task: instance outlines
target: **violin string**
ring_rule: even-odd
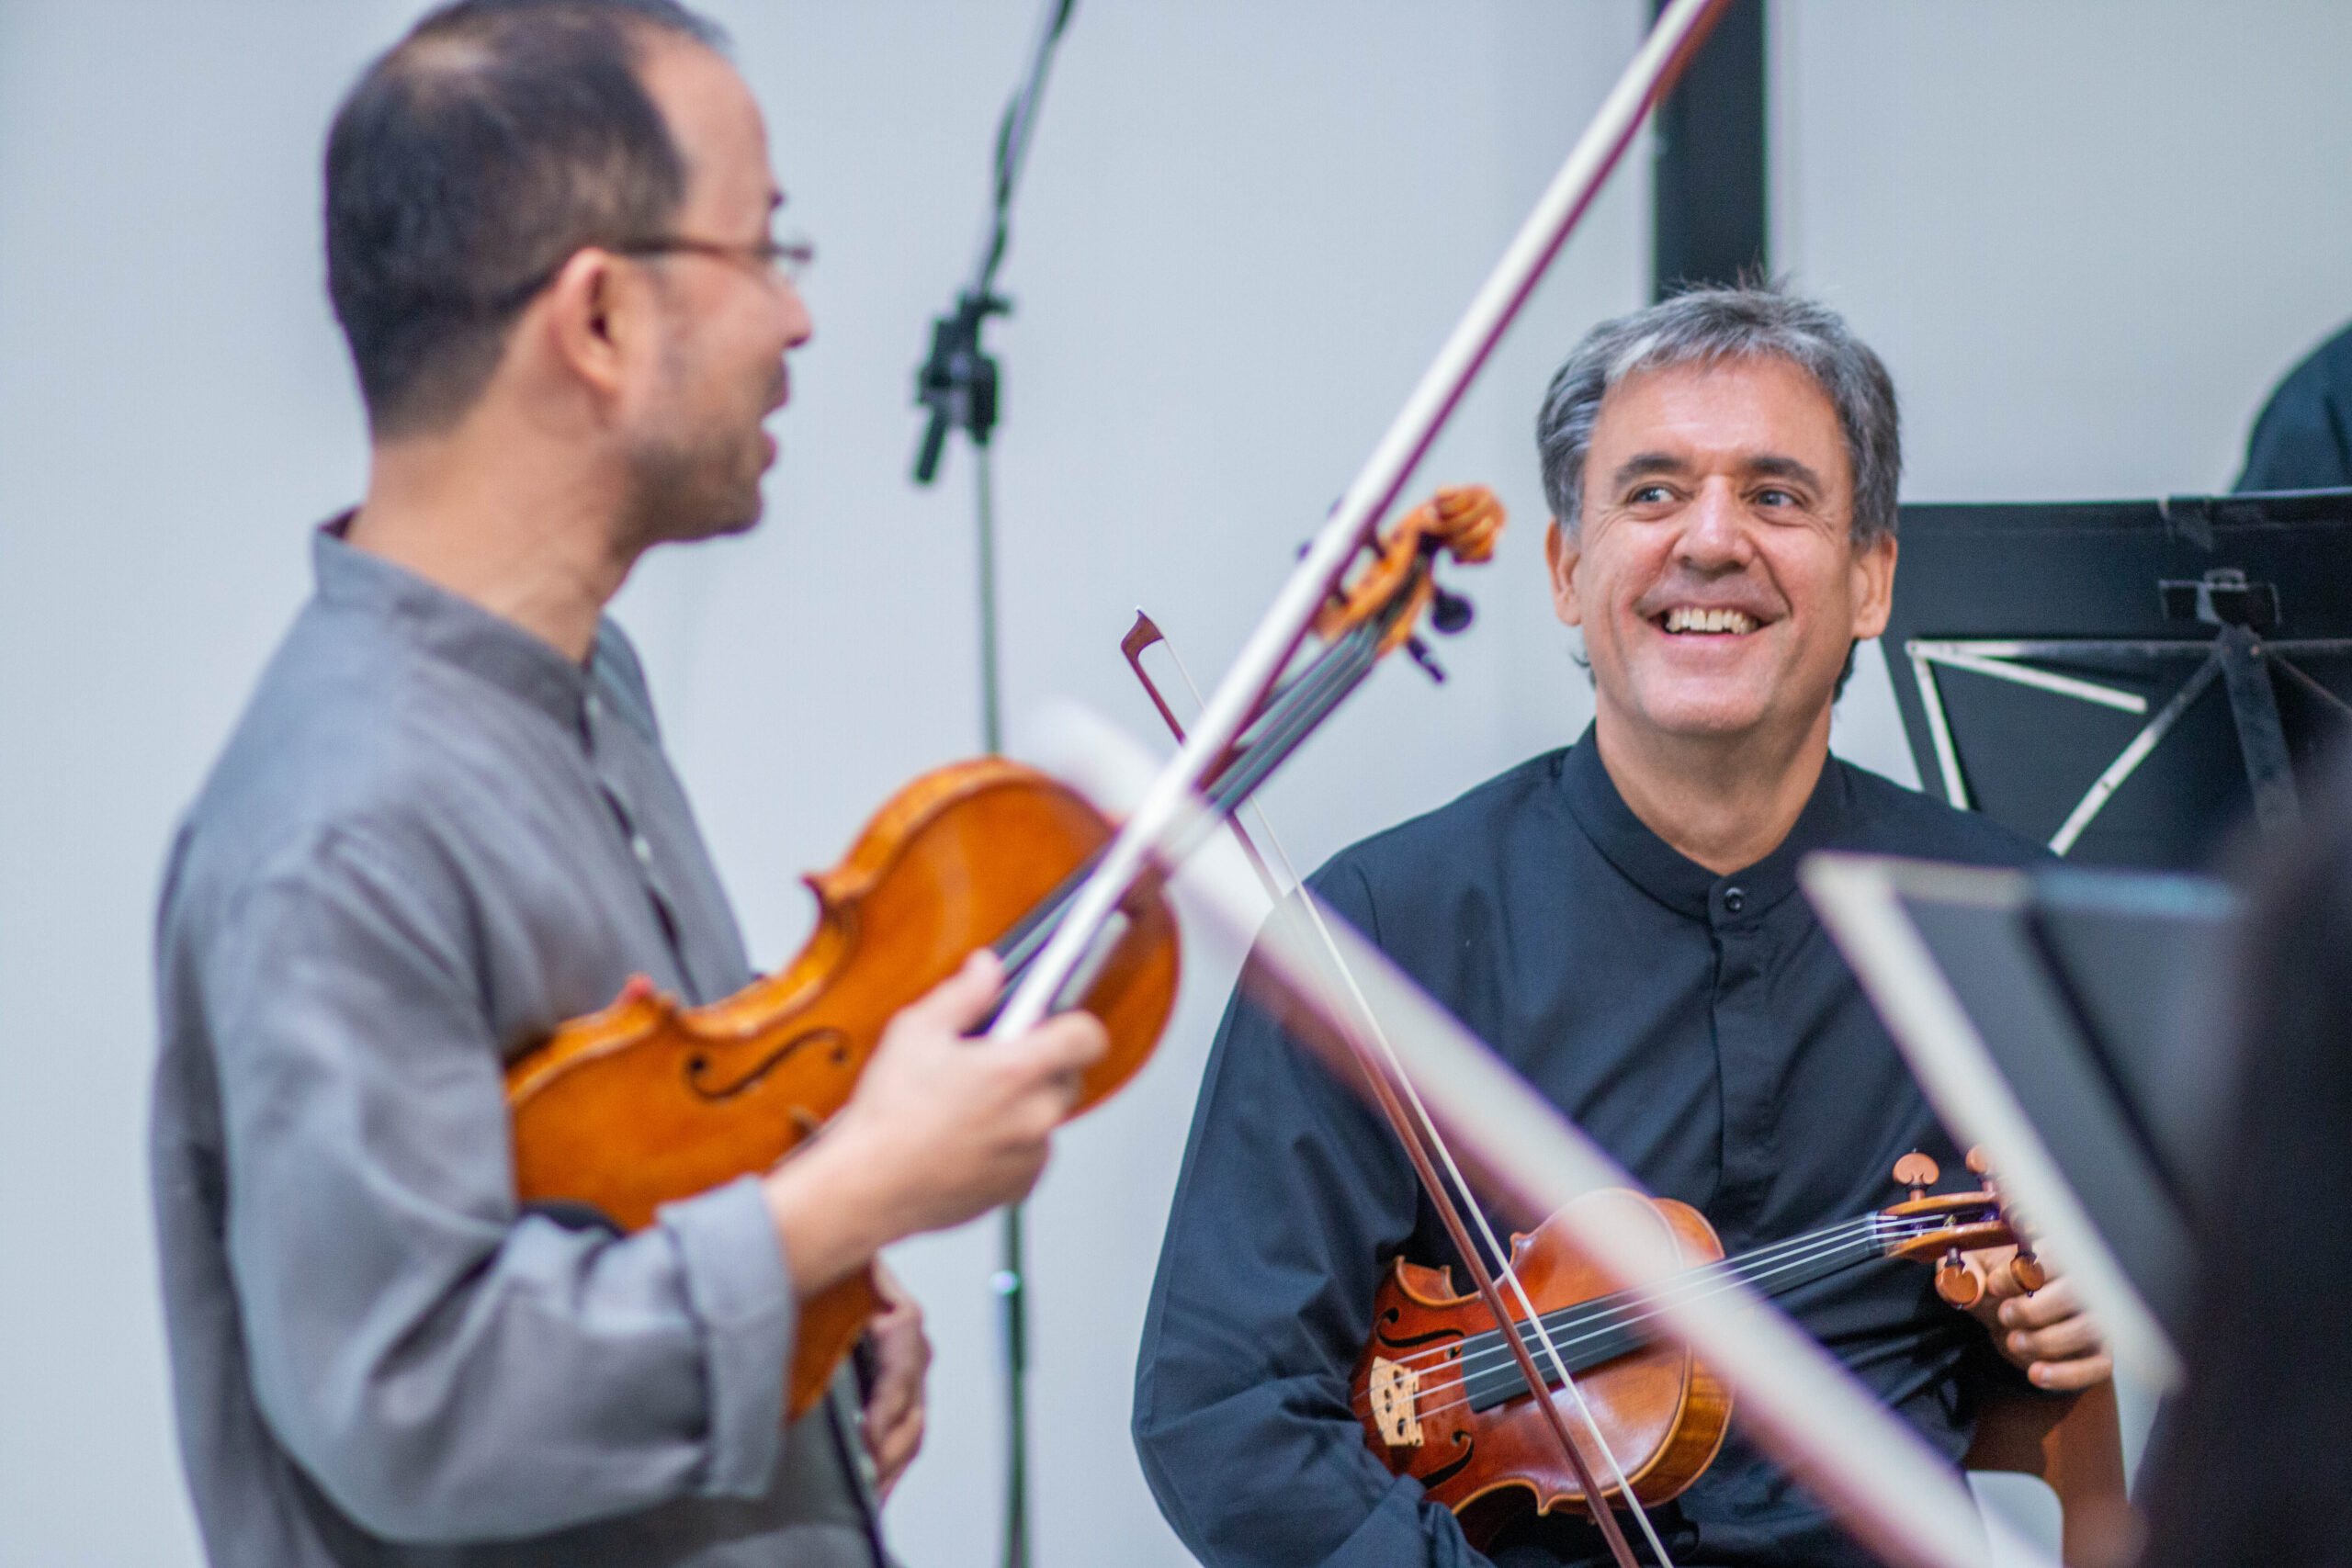
[[[1744,1277],[1781,1272],[1775,1265],[1791,1256],[1798,1265],[1849,1245],[1868,1230],[1876,1216],[1863,1216],[1728,1259],[1723,1259],[1685,1271],[1685,1277],[1692,1281],[1736,1273]],[[1559,1331],[1571,1331],[1624,1312],[1641,1300],[1633,1292],[1618,1291],[1608,1295],[1577,1303],[1545,1314],[1547,1325]],[[1417,1351],[1393,1359],[1402,1365],[1440,1358],[1449,1349],[1482,1344],[1490,1337],[1499,1339],[1499,1331],[1487,1331],[1435,1349]]]
[[[1219,818],[1228,815],[1366,676],[1377,661],[1376,627],[1368,622],[1319,658],[1269,710],[1266,734],[1252,740],[1210,787],[1207,797]]]
[[[1623,1320],[1560,1340],[1563,1348],[1571,1349],[1595,1339],[1606,1339],[1660,1316],[1670,1307],[1732,1292],[1736,1286],[1719,1281],[1712,1289],[1695,1290],[1661,1299],[1657,1306],[1648,1311],[1626,1314]],[[1475,1367],[1466,1354],[1458,1364],[1462,1369],[1460,1382],[1454,1386],[1454,1396],[1440,1404],[1415,1407],[1418,1417],[1434,1418],[1476,1401],[1468,1385],[1473,1380],[1488,1375],[1501,1352],[1490,1347],[1480,1352],[1485,1367]],[[1504,1398],[1517,1398],[1528,1393],[1522,1379],[1519,1386],[1510,1390]],[[1783,1266],[1790,1269],[1803,1267],[1803,1259]],[[1614,1359],[1620,1352],[1613,1352],[1605,1359]]]
[[[1720,1294],[1798,1269],[1845,1247],[1868,1233],[1880,1250],[1872,1257],[1856,1258],[1855,1266],[1889,1254],[1889,1243],[1903,1243],[1936,1234],[1945,1227],[1938,1222],[1914,1217],[1893,1218],[1879,1213],[1863,1216],[1779,1244],[1689,1270],[1652,1300],[1670,1303]],[[1574,1304],[1547,1314],[1547,1326],[1577,1334],[1571,1345],[1656,1317],[1655,1310],[1644,1310],[1645,1298],[1626,1291],[1604,1297]],[[1446,1359],[1450,1350],[1463,1351],[1453,1361],[1468,1374],[1482,1371],[1498,1358],[1510,1359],[1498,1329],[1390,1359],[1396,1364],[1419,1371],[1419,1364]]]
[[[1650,1321],[1675,1306],[1715,1295],[1732,1293],[1744,1280],[1711,1269],[1689,1271],[1694,1275],[1708,1275],[1709,1280],[1696,1280],[1674,1293],[1661,1294],[1648,1311],[1630,1312],[1601,1327],[1563,1341],[1570,1347]],[[1474,1376],[1484,1375],[1498,1355],[1508,1358],[1508,1348],[1497,1348],[1486,1341],[1499,1342],[1499,1334],[1491,1331],[1471,1337],[1482,1347],[1476,1354],[1464,1354],[1456,1364],[1463,1368],[1463,1386]],[[1473,1401],[1466,1393],[1445,1403],[1423,1408],[1416,1405],[1416,1416],[1430,1419]],[[1803,1267],[1810,1258],[1797,1258],[1762,1275],[1763,1279],[1789,1269]],[[1918,1235],[1933,1234],[1934,1226],[1923,1224]],[[1413,1359],[1427,1359],[1431,1352],[1418,1352]],[[1369,1392],[1361,1400],[1365,1410],[1369,1408]],[[1474,1362],[1483,1359],[1489,1367],[1475,1367]],[[1518,1397],[1523,1387],[1506,1397]],[[1699,1288],[1712,1283],[1713,1289]],[[1856,1259],[1857,1264],[1871,1259]],[[1443,1355],[1442,1347],[1435,1354]],[[1351,1399],[1351,1408],[1359,1402]]]
[[[1382,1051],[1391,1080],[1402,1087],[1430,1145],[1436,1150],[1464,1206],[1469,1209],[1494,1260],[1498,1277],[1510,1282],[1565,1388],[1572,1394],[1585,1427],[1612,1473],[1619,1497],[1634,1515],[1660,1568],[1674,1568],[1672,1559],[1577,1383],[1525,1291],[1453,1154],[1359,985],[1325,923],[1317,901],[1303,900],[1326,954],[1348,987],[1357,1013]],[[1272,846],[1294,886],[1301,884],[1297,873],[1277,843]],[[1585,1497],[1586,1506],[1597,1517],[1608,1504],[1604,1495]]]
[[[1646,1310],[1624,1312],[1604,1325],[1561,1340],[1569,1348],[1594,1339],[1605,1338],[1657,1318],[1675,1306],[1734,1292],[1743,1281],[1716,1274],[1711,1279],[1658,1297]],[[1417,1416],[1431,1418],[1473,1402],[1474,1396],[1465,1391],[1471,1379],[1487,1374],[1499,1356],[1508,1356],[1507,1351],[1485,1346],[1475,1357],[1465,1353],[1457,1364],[1463,1369],[1460,1396],[1425,1408],[1417,1407]],[[1804,1266],[1811,1258],[1800,1258],[1782,1263],[1779,1269],[1765,1271],[1760,1278]],[[1505,1397],[1516,1397],[1526,1392],[1523,1385]],[[1483,1340],[1500,1337],[1483,1335],[1475,1337]],[[1483,1360],[1487,1366],[1474,1366],[1474,1360]]]
[[[1571,1348],[1584,1339],[1605,1337],[1619,1328],[1632,1328],[1663,1315],[1669,1307],[1704,1299],[1709,1295],[1731,1293],[1732,1286],[1724,1285],[1714,1291],[1690,1297],[1668,1299],[1658,1309],[1629,1316],[1623,1324],[1562,1342]],[[1416,1406],[1415,1414],[1419,1418],[1432,1419],[1476,1402],[1476,1396],[1466,1390],[1471,1375],[1466,1373],[1452,1399],[1425,1407]],[[1527,1392],[1523,1382],[1506,1395],[1506,1399],[1520,1397]]]

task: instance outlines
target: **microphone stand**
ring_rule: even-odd
[[[973,274],[948,313],[933,319],[931,352],[916,372],[916,402],[930,413],[911,472],[917,485],[933,484],[950,430],[962,429],[972,440],[976,490],[981,728],[984,749],[993,754],[1002,749],[990,441],[998,415],[999,368],[980,340],[988,318],[1011,311],[1012,302],[995,292],[993,279],[1008,248],[1010,216],[1052,55],[1073,11],[1076,0],[1046,0],[1027,73],[1005,110],[996,137],[991,210]],[[1003,1568],[1027,1568],[1030,1562],[1027,1491],[1025,1279],[1022,1205],[1015,1202],[1003,1209],[1000,1269],[990,1281],[1000,1298],[1006,1372],[1007,1474],[1002,1556]]]

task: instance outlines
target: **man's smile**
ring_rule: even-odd
[[[1668,635],[1746,635],[1758,629],[1761,623],[1758,617],[1741,609],[1725,606],[1675,605],[1652,619]]]

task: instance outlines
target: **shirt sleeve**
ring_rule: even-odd
[[[1424,1500],[1419,1482],[1387,1473],[1348,1404],[1348,1379],[1371,1331],[1373,1300],[1385,1263],[1415,1230],[1419,1201],[1411,1168],[1384,1122],[1259,1008],[1237,991],[1210,1055],[1148,1307],[1136,1372],[1132,1429],[1143,1468],[1164,1514],[1188,1548],[1211,1568],[1306,1564],[1453,1567],[1485,1562],[1468,1548],[1450,1510]],[[1357,873],[1317,877],[1317,889],[1355,924],[1369,926],[1369,897]]]
[[[447,890],[420,886],[404,860],[347,834],[310,848],[228,900],[202,958],[203,1007],[217,1052],[227,1155],[228,1249],[254,1393],[279,1441],[338,1506],[370,1531],[413,1542],[524,1537],[689,1495],[757,1496],[767,1487],[783,1440],[785,1370],[795,1327],[795,1295],[757,1182],[750,1178],[662,1210],[656,1224],[624,1238],[517,1213],[500,1055]]]

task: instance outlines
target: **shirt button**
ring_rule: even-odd
[[[601,705],[599,697],[593,689],[586,696],[584,705],[587,716],[593,722],[601,717]]]
[[[1744,910],[1747,900],[1744,891],[1736,886],[1724,890],[1723,904],[1726,912],[1735,916],[1739,914]]]
[[[632,835],[630,841],[630,849],[640,863],[650,866],[651,859],[651,851],[650,843],[641,833]]]

